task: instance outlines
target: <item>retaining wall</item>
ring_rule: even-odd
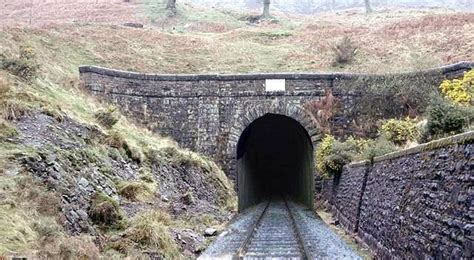
[[[474,132],[467,133],[436,141],[403,151],[375,158],[373,163],[365,162],[347,165],[330,193],[333,211],[343,226],[349,231],[358,235],[375,253],[379,258],[440,259],[471,259],[474,254]]]

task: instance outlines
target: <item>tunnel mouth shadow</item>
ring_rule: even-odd
[[[239,202],[239,211],[256,204],[264,200],[276,197],[283,197],[305,205],[312,208],[314,187],[313,168],[313,148],[310,136],[304,127],[296,120],[285,115],[268,113],[256,119],[244,129],[237,145],[237,178]]]

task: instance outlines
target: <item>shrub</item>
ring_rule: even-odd
[[[119,115],[116,108],[115,107],[109,106],[106,110],[102,110],[96,113],[95,116],[99,124],[107,128],[112,128],[119,120]]]
[[[34,79],[37,75],[38,70],[39,66],[35,61],[35,54],[33,49],[29,47],[24,47],[24,46],[20,48],[20,54],[18,58],[8,58],[3,55],[0,55],[0,68],[9,72],[23,79],[28,81]]]
[[[452,80],[446,80],[441,83],[440,88],[443,94],[454,103],[467,105],[473,103],[474,89],[474,70],[470,70],[464,74],[463,80],[456,79]]]
[[[127,156],[132,160],[139,164],[141,164],[145,159],[145,157],[143,153],[140,148],[133,146],[132,146],[125,142],[123,146],[123,148],[125,151]]]
[[[117,201],[103,193],[99,192],[95,196],[92,200],[91,205],[89,211],[89,215],[94,223],[98,225],[102,228],[107,229],[111,228],[114,229],[120,229],[124,227],[125,218],[123,214]]]
[[[320,174],[324,177],[329,177],[329,175],[326,170],[324,162],[326,157],[330,154],[331,150],[332,147],[335,141],[334,137],[330,135],[326,135],[322,140],[322,142],[320,143],[316,152],[315,161],[316,159],[316,168]]]
[[[437,88],[439,83],[433,77],[426,77],[422,75],[394,75],[382,77],[362,77],[352,84],[345,86],[348,91],[354,91],[356,94],[353,101],[355,105],[349,112],[348,117],[355,118],[353,124],[360,129],[359,136],[363,136],[375,138],[378,134],[377,129],[377,123],[381,120],[388,118],[413,117],[419,117],[425,113],[430,103],[430,97],[433,95],[440,95]]]
[[[316,166],[318,171],[323,178],[327,178],[333,175],[341,172],[344,165],[352,161],[356,153],[357,149],[355,145],[349,142],[344,142],[344,143],[337,141],[334,137],[330,135],[326,135],[322,142],[319,146],[316,152]]]
[[[391,142],[386,139],[385,136],[381,136],[377,138],[378,139],[368,141],[368,143],[364,150],[363,149],[357,157],[358,160],[368,160],[373,161],[375,157],[381,156],[392,152],[397,151],[397,147]]]
[[[355,148],[352,144],[345,142],[340,142],[336,140],[331,148],[331,153],[327,156],[323,162],[327,171],[333,174],[336,174],[341,172],[344,165],[351,162],[354,157],[355,153]]]
[[[354,45],[350,38],[348,36],[344,36],[336,45],[333,49],[334,55],[334,60],[333,64],[334,66],[338,65],[342,65],[350,63],[353,61],[357,51],[357,49]]]
[[[352,136],[345,141],[349,144],[354,148],[356,153],[359,154],[366,150],[371,143],[373,141],[369,139],[358,138],[355,138]]]
[[[387,140],[392,142],[398,145],[403,145],[410,141],[415,141],[420,137],[421,132],[415,119],[411,119],[407,117],[408,118],[398,120],[396,119],[390,119],[385,122],[381,127],[379,131],[382,135],[384,135]]]
[[[118,184],[118,193],[124,197],[132,201],[145,201],[149,200],[153,198],[154,193],[150,187],[146,184],[142,182],[127,182],[123,181]]]
[[[119,150],[119,149],[111,147],[112,148],[107,149],[108,151],[108,156],[112,159],[116,161],[122,161],[123,159],[122,155]]]
[[[187,205],[190,205],[195,203],[195,199],[194,195],[192,191],[188,191],[180,198],[183,203]]]
[[[64,121],[65,115],[61,110],[59,107],[55,108],[50,106],[43,106],[42,109],[42,113],[49,116],[54,118],[57,122],[62,122]]]
[[[424,134],[421,141],[426,141],[433,138],[437,137],[441,137],[448,134],[453,134],[458,133],[462,131],[464,127],[468,127],[470,121],[474,120],[474,114],[472,108],[465,107],[436,98],[432,102],[428,110],[427,122]]]

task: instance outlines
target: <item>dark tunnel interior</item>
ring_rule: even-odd
[[[272,197],[284,197],[312,207],[313,195],[313,149],[310,137],[302,125],[295,120],[287,116],[276,114],[266,114],[250,124],[242,133],[239,140],[237,149],[239,211]]]

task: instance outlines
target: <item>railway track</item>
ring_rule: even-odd
[[[277,200],[273,199],[268,201],[264,209],[253,226],[248,232],[243,242],[237,251],[233,258],[236,259],[258,259],[267,258],[302,259],[311,259],[310,254],[305,246],[301,233],[296,225],[294,216],[292,210],[285,199]]]

